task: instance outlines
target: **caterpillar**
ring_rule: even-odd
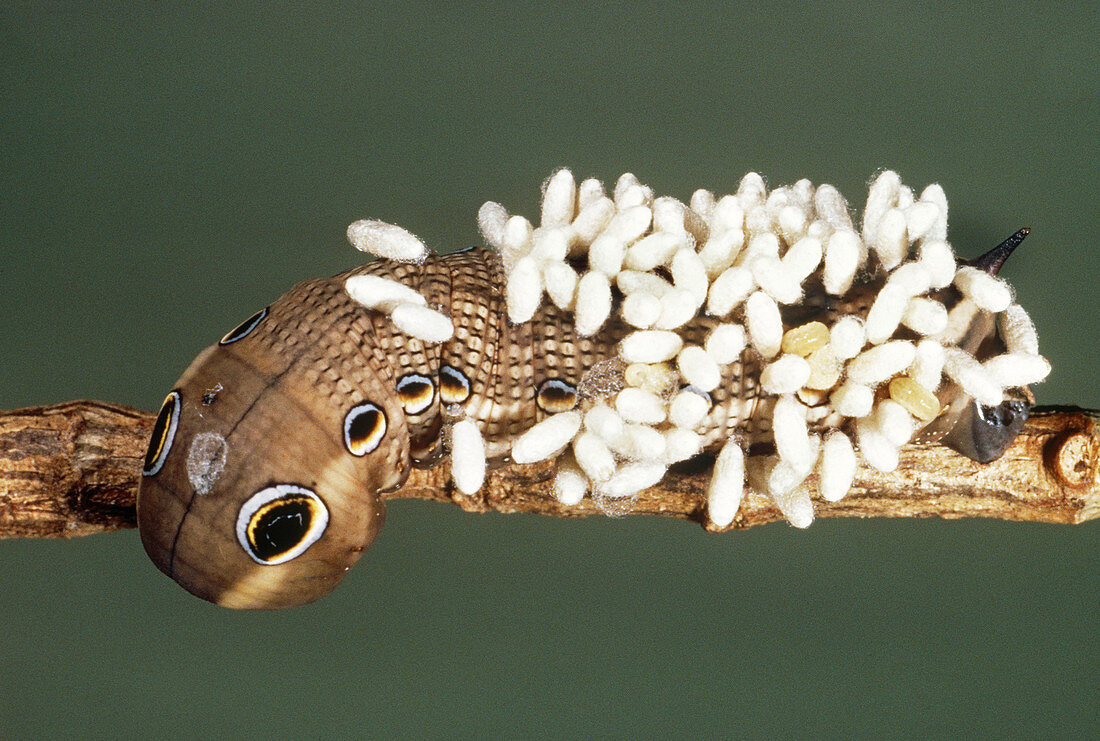
[[[352,223],[347,236],[358,247],[383,258],[331,278],[302,282],[199,354],[167,396],[155,423],[137,500],[141,542],[156,566],[198,597],[235,608],[272,608],[304,604],[328,594],[376,537],[385,517],[381,494],[401,487],[413,466],[449,465],[456,490],[477,493],[489,466],[556,459],[553,495],[566,506],[590,496],[610,514],[627,513],[638,492],[657,484],[674,463],[709,456],[714,472],[700,507],[716,528],[732,527],[746,487],[769,496],[792,525],[805,527],[813,520],[812,494],[834,502],[845,495],[861,462],[885,472],[897,467],[899,447],[910,441],[945,444],[980,462],[998,458],[1022,427],[1033,398],[1027,387],[1049,373],[1032,322],[996,273],[1027,232],[1025,228],[977,260],[959,260],[947,242],[947,198],[936,184],[917,195],[888,170],[871,182],[860,228],[836,188],[802,181],[768,191],[758,174],[745,175],[735,193],[720,197],[701,189],[686,202],[659,196],[628,173],[608,193],[597,179],[579,182],[564,168],[544,182],[540,226],[489,201],[479,210],[478,224],[487,245],[438,257],[402,228],[373,220]],[[815,492],[805,483],[816,472]]]

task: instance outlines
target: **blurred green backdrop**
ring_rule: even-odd
[[[514,5],[413,3],[200,9],[181,4],[5,4],[0,10],[0,349],[0,408],[91,397],[153,409],[195,353],[299,279],[343,270],[358,261],[342,232],[357,217],[401,223],[440,251],[476,243],[475,209],[488,198],[532,216],[541,180],[558,165],[610,181],[628,169],[659,191],[686,199],[697,186],[728,193],[748,169],[778,184],[804,177],[835,184],[860,206],[869,176],[889,166],[915,187],[942,182],[951,203],[951,239],[962,254],[977,255],[1025,224],[1033,234],[1005,271],[1036,321],[1054,370],[1039,400],[1100,407],[1092,353],[1097,343],[1096,187],[1100,182],[1097,54],[1100,20],[1095,3],[976,7],[967,3],[887,9],[837,1],[817,8],[800,4]],[[635,518],[564,521],[530,516],[468,515],[451,506],[397,501],[381,538],[333,596],[312,606],[275,614],[236,614],[193,599],[154,569],[133,532],[62,542],[0,541],[0,733],[3,737],[301,735],[397,737],[920,736],[1082,736],[1097,730],[1100,704],[1100,529],[975,521],[821,521],[805,532],[780,524],[719,537],[682,522]]]

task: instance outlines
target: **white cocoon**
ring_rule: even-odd
[[[416,304],[426,306],[426,300],[420,293],[394,280],[371,275],[361,275],[348,278],[345,282],[345,289],[351,298],[366,308],[381,311],[388,314],[399,304],[403,303]]]
[[[451,473],[456,487],[465,494],[472,495],[480,489],[484,482],[486,467],[486,450],[484,440],[475,422],[467,418],[455,423],[452,428],[451,445]]]
[[[347,238],[356,249],[387,259],[403,262],[419,262],[427,256],[427,248],[419,238],[399,226],[376,220],[357,220],[347,227]]]
[[[441,343],[451,338],[454,331],[453,325],[450,319],[442,314],[419,304],[403,303],[396,306],[390,315],[391,320],[400,330],[425,342],[432,343]]]
[[[835,502],[843,498],[851,488],[858,465],[856,454],[848,436],[839,430],[833,430],[826,437],[823,444],[819,467],[819,487],[822,497],[827,501]]]
[[[677,356],[683,346],[683,340],[675,332],[659,330],[642,330],[627,335],[620,343],[620,355],[625,362],[632,363],[657,363],[669,360]]]
[[[748,334],[753,347],[766,358],[774,357],[778,352],[782,344],[783,328],[779,308],[775,301],[765,293],[757,291],[748,298],[745,312]]]
[[[717,456],[707,495],[708,515],[711,521],[719,527],[726,527],[732,522],[739,508],[743,494],[745,474],[744,455],[740,445],[734,440],[728,440]]]
[[[513,442],[511,456],[516,463],[531,463],[547,459],[555,455],[567,445],[578,433],[581,423],[581,414],[575,410],[552,415],[533,426]]]

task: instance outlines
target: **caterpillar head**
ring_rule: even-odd
[[[193,594],[218,604],[239,608],[276,608],[307,603],[328,594],[376,537],[385,517],[379,491],[401,484],[408,471],[408,437],[401,409],[369,357],[369,322],[352,313],[314,334],[300,314],[303,284],[271,307],[260,312],[197,357],[167,397],[158,416],[144,467],[137,507],[142,544],[156,565]]]

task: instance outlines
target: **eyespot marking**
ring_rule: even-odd
[[[547,379],[540,384],[537,392],[536,401],[539,408],[548,413],[557,413],[572,410],[577,404],[577,392],[575,387],[559,379]]]
[[[181,405],[179,391],[172,390],[166,397],[155,421],[149,447],[146,454],[143,469],[143,476],[152,476],[160,471],[171,448],[177,428]]]
[[[268,314],[269,306],[254,314],[228,333],[219,341],[218,345],[227,345],[237,341],[249,335]]]
[[[253,560],[263,565],[274,565],[286,562],[300,555],[320,538],[327,526],[329,514],[322,500],[312,491],[293,484],[278,484],[261,490],[248,499],[239,511],[236,528],[239,543]]]
[[[365,402],[354,407],[345,415],[344,426],[344,440],[347,448],[354,456],[364,456],[377,448],[385,434],[387,427],[386,417],[381,408],[371,402]]]
[[[429,377],[420,374],[410,373],[399,379],[396,387],[399,399],[406,413],[410,415],[416,415],[428,410],[435,398],[435,385]]]
[[[440,397],[443,402],[449,404],[462,404],[470,397],[470,382],[466,375],[451,365],[443,365],[439,370],[440,386]]]

